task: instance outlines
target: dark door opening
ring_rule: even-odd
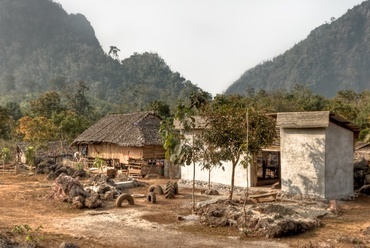
[[[258,154],[257,159],[257,186],[267,185],[271,185],[275,183],[280,181],[280,152],[278,151],[262,151]]]

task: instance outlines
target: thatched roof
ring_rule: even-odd
[[[162,145],[162,141],[159,132],[161,118],[151,112],[136,112],[138,113],[124,114],[113,114],[107,115],[85,131],[74,140],[73,145],[88,144],[109,143],[127,147],[131,146],[136,147],[142,147],[148,145]]]

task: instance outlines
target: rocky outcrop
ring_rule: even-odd
[[[370,169],[367,161],[364,157],[360,159],[355,161],[354,164],[354,189],[363,194],[370,195]]]
[[[52,197],[60,201],[72,203],[73,206],[77,208],[85,208],[83,207],[92,208],[97,208],[102,206],[102,202],[99,198],[99,194],[92,191],[89,192],[85,191],[83,187],[78,180],[67,175],[62,173],[55,179],[54,184],[53,190],[51,196]]]

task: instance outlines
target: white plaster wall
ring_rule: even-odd
[[[226,185],[231,185],[232,163],[229,161],[225,161],[221,163],[223,164],[224,170],[220,167],[216,167],[212,169],[211,174],[211,183],[218,183]],[[245,170],[242,165],[238,164],[235,169],[234,186],[241,187],[251,187],[251,169],[249,165],[248,169],[248,173],[246,168]],[[208,182],[209,178],[209,171],[202,168],[200,164],[196,164],[195,180],[198,181]],[[193,164],[189,165],[181,166],[181,179],[188,180],[193,180]],[[192,134],[185,134],[187,139],[190,144],[192,139]],[[241,156],[239,161],[243,161],[243,156]],[[247,178],[247,174],[248,174],[248,181]]]
[[[325,179],[326,183],[325,198],[334,198],[344,196],[353,195],[353,160],[354,152],[353,143],[354,141],[353,132],[346,129],[340,127],[332,123],[330,123],[329,127],[326,131],[326,164]]]
[[[211,172],[211,183],[218,183],[227,185],[231,185],[231,176],[232,166],[231,162],[223,162],[224,170],[219,167],[213,168]],[[250,172],[250,167],[248,167],[248,181],[247,178],[247,169],[244,169],[242,165],[238,165],[235,169],[235,175],[234,180],[235,178],[234,186],[242,187],[246,187],[251,185]],[[208,170],[202,170],[200,164],[196,165],[195,180],[200,181],[208,182],[209,174]],[[193,180],[193,164],[188,166],[181,166],[181,179],[189,180]]]
[[[325,180],[325,128],[295,129],[281,128],[281,178],[282,192],[293,194],[317,196],[324,198],[325,194],[324,180]]]

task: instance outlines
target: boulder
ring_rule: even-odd
[[[356,170],[358,171],[354,171],[354,189],[358,189],[362,187],[364,185],[364,181],[366,174],[365,176],[365,171],[361,170]]]
[[[354,165],[354,169],[355,171],[359,170],[363,170],[367,171],[369,168],[367,160],[365,158],[361,158],[361,159],[355,161]]]
[[[364,185],[370,185],[370,174],[366,174],[368,175],[365,175],[364,181]]]
[[[76,208],[80,209],[84,208],[84,203],[85,199],[84,197],[79,195],[80,196],[73,197],[72,200],[72,206],[74,206]]]
[[[50,195],[54,198],[61,201],[66,201],[70,203],[77,208],[84,208],[82,207],[95,208],[100,207],[102,204],[98,194],[92,191],[90,192],[85,191],[83,187],[78,180],[67,175],[63,173],[58,176],[55,180],[52,194]]]
[[[277,225],[267,225],[263,228],[261,229],[265,233],[267,237],[272,238],[276,238],[280,237],[291,236],[311,230],[321,225],[319,221],[317,220],[306,220],[302,219],[298,220],[292,219],[285,219],[275,224]]]
[[[86,199],[85,197],[84,205],[89,208],[92,209],[94,209],[102,206],[102,201],[99,199],[99,195],[95,194],[90,196],[89,195]]]
[[[359,189],[359,193],[367,195],[370,195],[370,185],[365,185],[363,186]]]

